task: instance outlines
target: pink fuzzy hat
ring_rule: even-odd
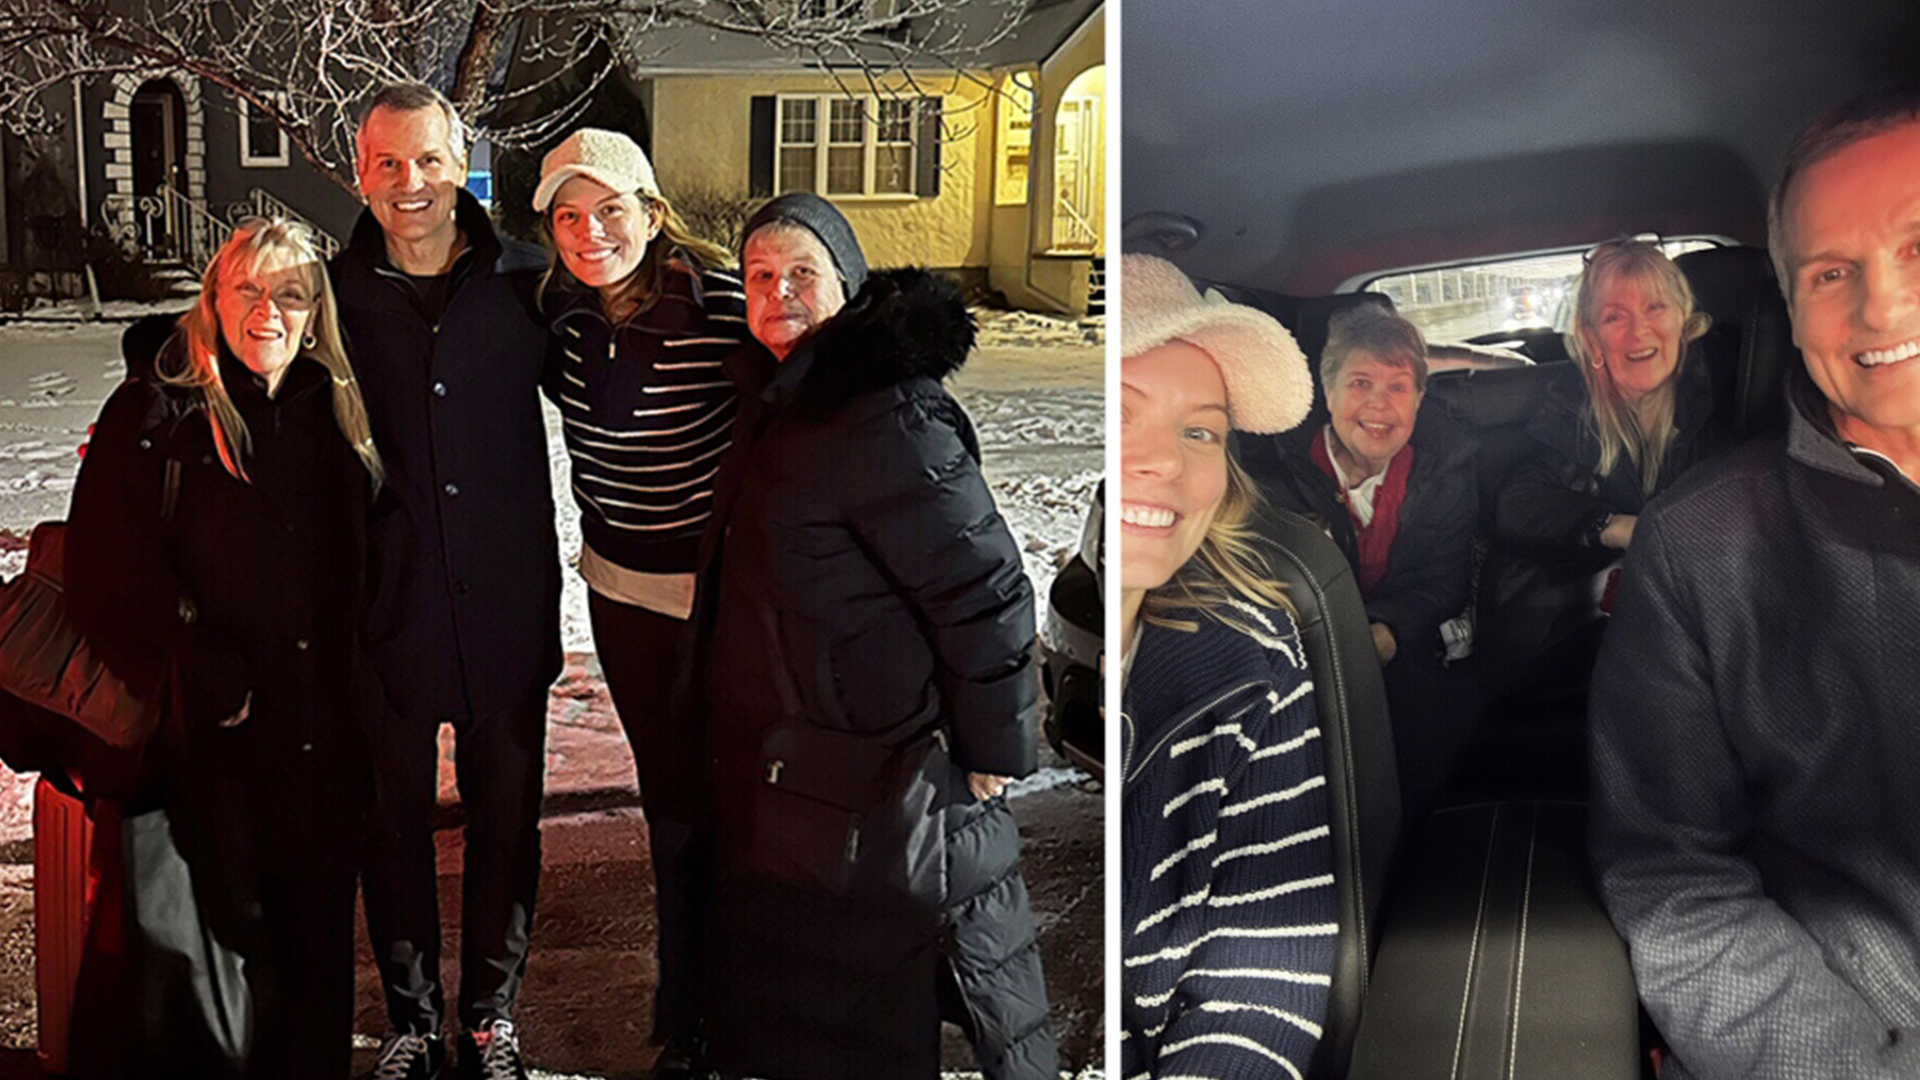
[[[1138,254],[1123,255],[1121,341],[1123,357],[1131,357],[1176,339],[1192,344],[1210,354],[1220,368],[1227,391],[1230,422],[1235,429],[1264,434],[1290,430],[1304,419],[1312,403],[1312,385],[1304,355],[1291,335],[1276,319],[1254,308],[1232,302],[1212,290],[1204,298],[1180,269],[1160,258]]]

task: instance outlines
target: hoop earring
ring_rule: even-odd
[[[310,349],[314,348],[317,343],[317,338],[310,333],[302,337],[301,341],[303,348]]]

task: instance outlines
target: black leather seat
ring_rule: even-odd
[[[1431,816],[1408,846],[1411,857],[1396,879],[1349,1079],[1358,1080],[1447,1077],[1453,1080],[1635,1080],[1639,1075],[1638,1003],[1628,958],[1588,879],[1584,806],[1576,803],[1503,802],[1449,808]]]
[[[1394,750],[1380,670],[1353,573],[1340,550],[1318,527],[1296,514],[1276,512],[1262,530],[1273,568],[1293,604],[1313,674],[1331,808],[1339,927],[1330,1001],[1321,1040],[1308,1073],[1309,1080],[1331,1080],[1345,1075],[1369,982],[1387,881],[1398,843],[1401,815]]]
[[[1684,253],[1675,259],[1694,291],[1697,307],[1713,317],[1715,329],[1709,332],[1727,338],[1726,359],[1736,366],[1731,378],[1716,378],[1716,383],[1730,387],[1730,400],[1724,402],[1737,430],[1747,436],[1784,428],[1787,412],[1786,389],[1788,373],[1802,361],[1793,340],[1790,317],[1766,249],[1746,246],[1727,246]]]
[[[1330,799],[1340,928],[1328,1012],[1309,1078],[1499,1077],[1634,1077],[1638,1050],[1637,1005],[1625,951],[1593,894],[1587,877],[1583,812],[1579,805],[1489,804],[1444,811],[1427,820],[1402,859],[1397,772],[1382,680],[1353,573],[1337,546],[1309,520],[1278,511],[1262,527],[1273,569],[1294,605],[1314,679]]]

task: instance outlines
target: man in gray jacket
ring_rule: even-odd
[[[1674,1053],[1662,1078],[1920,1077],[1920,486],[1920,89],[1862,96],[1830,112],[1796,139],[1771,206],[1771,247],[1806,368],[1793,374],[1790,429],[1690,474],[1640,521],[1593,690],[1594,856],[1608,911],[1629,945],[1642,998]]]

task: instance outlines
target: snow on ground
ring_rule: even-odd
[[[979,429],[987,478],[1019,545],[1042,605],[1058,566],[1077,545],[1082,518],[1103,464],[1103,370],[1100,322],[1014,312],[981,313],[981,348],[952,384]],[[24,566],[24,552],[7,536],[24,537],[36,521],[63,517],[79,463],[78,449],[106,397],[124,374],[117,344],[124,322],[80,322],[78,306],[39,310],[35,320],[0,325],[0,531],[0,575],[10,576]],[[547,409],[561,551],[577,554],[580,536],[557,414]],[[567,573],[562,615],[566,649],[592,651],[583,584]],[[129,305],[122,317],[151,311],[151,306]]]

